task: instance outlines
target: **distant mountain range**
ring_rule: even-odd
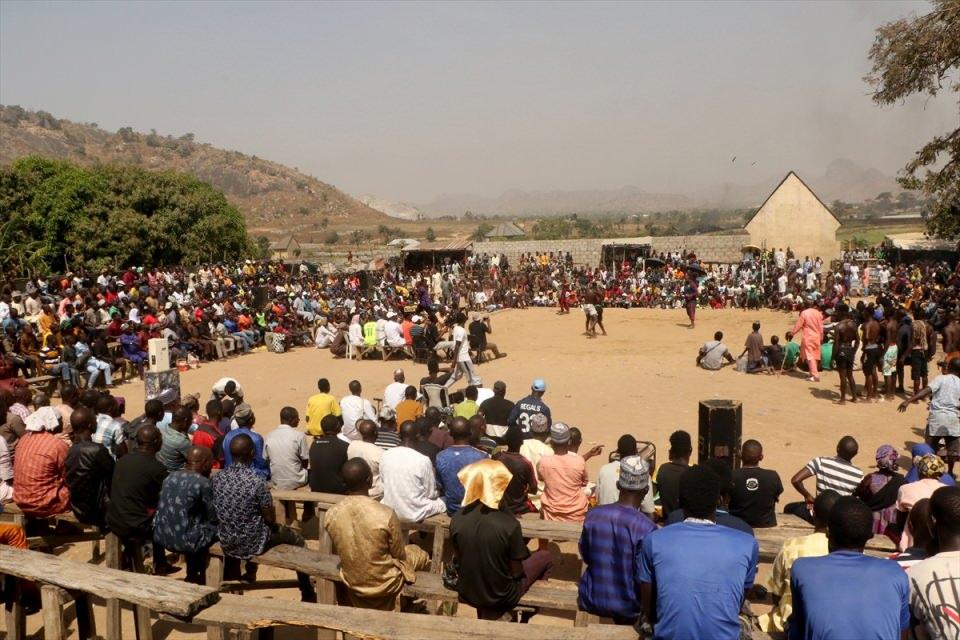
[[[29,111],[17,106],[0,106],[0,165],[32,154],[67,160],[83,165],[98,163],[130,164],[153,170],[171,170],[189,174],[209,183],[221,191],[245,216],[251,233],[293,232],[319,229],[323,226],[372,225],[389,221],[387,216],[333,187],[295,169],[264,159],[194,141],[192,133],[177,137],[138,132],[126,127],[113,134],[92,124],[77,123],[55,117],[44,111]]]
[[[705,208],[733,209],[758,207],[784,177],[784,175],[772,176],[760,182],[748,185],[726,183],[684,194],[652,193],[630,186],[614,190],[552,191],[532,191],[510,190],[497,197],[462,195],[445,195],[419,207],[425,216],[462,215],[468,211],[477,214],[514,216],[518,217],[581,214],[626,214]],[[836,200],[853,203],[871,199],[885,190],[895,194],[901,190],[894,177],[886,175],[875,169],[864,168],[847,159],[838,159],[831,162],[822,176],[800,175],[826,204]]]

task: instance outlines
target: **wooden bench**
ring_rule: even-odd
[[[30,548],[38,548],[55,549],[65,545],[91,541],[94,542],[94,558],[99,557],[99,541],[103,538],[103,534],[94,526],[80,523],[72,512],[65,512],[44,520],[55,524],[61,522],[67,523],[74,528],[82,528],[81,531],[66,533],[53,532],[40,535],[28,536],[27,543]],[[9,522],[22,528],[26,528],[28,518],[14,503],[4,504],[4,509],[0,517],[0,521]]]
[[[760,559],[764,562],[772,562],[780,550],[784,541],[790,538],[813,533],[813,526],[801,519],[787,514],[778,514],[778,526],[773,528],[756,528],[754,532],[760,548]],[[578,542],[583,528],[580,523],[559,522],[542,520],[534,513],[520,518],[523,535],[528,538],[544,539],[553,542]],[[340,495],[302,491],[273,491],[273,498],[282,502],[313,503],[318,512],[324,512],[345,497]],[[447,515],[437,515],[426,519],[421,523],[404,524],[406,528],[435,533],[440,532],[444,536],[448,536],[450,520]],[[868,543],[865,553],[879,557],[885,557],[896,550],[892,542],[884,536],[876,536]],[[439,544],[435,537],[434,544],[434,558],[436,563],[437,551],[441,557],[443,550],[442,540]]]
[[[252,559],[256,564],[302,572],[317,578],[334,582],[342,582],[340,571],[340,560],[338,556],[291,545],[279,545]],[[577,611],[577,589],[573,583],[547,580],[535,583],[520,601],[519,605],[561,611]],[[444,586],[439,575],[422,571],[417,573],[416,582],[405,586],[401,594],[409,597],[448,602],[458,602],[458,594]],[[212,569],[208,571],[208,586],[220,585],[222,577],[222,564],[223,552],[219,545],[215,545],[210,549]]]
[[[62,607],[69,599],[81,598],[84,602],[84,610],[90,615],[90,595],[112,598],[133,604],[147,615],[137,618],[137,631],[141,640],[151,638],[150,612],[181,624],[205,626],[208,638],[225,638],[227,630],[237,630],[241,639],[253,638],[260,629],[286,626],[317,629],[343,633],[345,638],[376,638],[384,640],[513,640],[521,632],[526,640],[635,640],[636,634],[631,628],[608,625],[576,629],[546,625],[529,625],[519,628],[513,624],[467,618],[410,614],[224,594],[220,595],[213,589],[184,583],[170,578],[137,575],[107,568],[95,567],[40,553],[5,549],[0,556],[0,574],[6,577],[5,605],[7,638],[14,640],[25,639],[25,620],[22,607],[15,597],[20,578],[40,583],[44,598],[44,635],[47,640],[65,640],[68,631],[63,624]],[[120,640],[121,629],[109,627],[105,636],[109,640]],[[80,638],[93,638],[96,631],[91,627],[82,630]]]
[[[5,575],[5,623],[9,640],[22,640],[25,636],[25,618],[17,578],[33,581],[41,586],[45,634],[46,640],[60,640],[66,638],[62,613],[62,604],[72,598],[77,601],[77,609],[85,619],[81,637],[94,637],[94,624],[90,605],[89,594],[135,605],[138,637],[142,640],[152,640],[151,611],[182,618],[189,618],[218,600],[220,595],[216,589],[159,577],[133,574],[113,569],[65,560],[57,556],[3,546],[0,556],[0,574]],[[119,625],[108,619],[107,640],[119,640],[121,636]],[[70,597],[64,597],[60,591],[66,592]]]
[[[31,389],[44,392],[49,396],[52,395],[56,387],[56,383],[57,377],[50,375],[41,375],[24,380]]]

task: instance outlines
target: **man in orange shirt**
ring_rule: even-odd
[[[398,403],[395,408],[397,424],[402,424],[407,421],[411,421],[415,420],[424,414],[424,408],[422,403],[416,400],[417,392],[416,388],[411,385],[406,387],[404,394],[404,400]]]
[[[61,417],[58,411],[48,406],[40,408],[25,419],[26,432],[17,445],[14,461],[14,500],[22,512],[30,518],[44,519],[70,510],[70,496],[66,478],[65,464],[69,447],[65,441],[55,435],[61,430]]]
[[[571,438],[570,427],[560,421],[550,427],[550,439],[555,455],[542,457],[537,464],[537,475],[544,484],[542,500],[542,515],[545,520],[576,522],[583,522],[587,512],[588,500],[584,490],[587,485],[588,479],[584,457],[577,455],[567,455]]]

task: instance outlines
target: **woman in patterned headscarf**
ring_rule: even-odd
[[[898,492],[896,507],[898,511],[898,521],[903,529],[903,534],[899,548],[902,550],[913,546],[911,530],[907,525],[907,519],[910,511],[916,503],[925,498],[930,498],[936,490],[946,485],[939,480],[946,470],[946,465],[943,460],[934,454],[928,454],[921,457],[915,464],[918,469],[919,481],[904,484]]]
[[[899,452],[891,445],[882,445],[876,451],[876,462],[877,470],[866,475],[854,493],[858,497],[871,507],[874,516],[873,533],[885,535],[895,543],[899,542],[900,530],[897,524],[896,500],[900,486],[905,483],[905,479],[898,472]]]

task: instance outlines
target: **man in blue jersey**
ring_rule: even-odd
[[[720,496],[720,478],[714,471],[704,465],[697,465],[684,472],[680,479],[680,491],[685,497],[684,506],[686,517],[683,522],[655,531],[644,537],[638,575],[641,586],[641,605],[645,620],[643,627],[646,632],[652,629],[653,639],[692,640],[707,638],[714,640],[738,640],[740,633],[739,613],[747,590],[753,586],[759,557],[758,544],[753,537],[741,531],[716,525],[716,509]]]
[[[616,624],[634,624],[640,615],[640,584],[637,578],[643,539],[657,527],[639,509],[649,489],[649,473],[646,463],[640,456],[634,455],[620,459],[620,471],[617,483],[619,498],[617,502],[597,507],[587,513],[579,543],[580,554],[587,568],[579,582],[578,606],[582,610],[599,616],[612,618]]]
[[[843,638],[907,639],[910,625],[908,574],[894,561],[864,556],[863,550],[872,533],[873,514],[870,508],[856,497],[849,496],[838,499],[829,515],[828,534],[829,554],[825,556],[797,558],[791,569],[792,615],[786,620],[789,640],[823,640]]]
[[[508,417],[507,426],[518,425],[525,438],[531,438],[530,418],[538,413],[543,415],[547,418],[548,428],[552,423],[550,408],[543,402],[542,398],[546,391],[546,382],[542,379],[535,379],[532,384],[530,395],[518,400]]]

